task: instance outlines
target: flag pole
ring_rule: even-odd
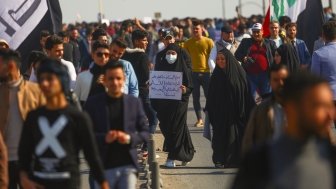
[[[224,20],[225,18],[225,0],[222,0],[222,14]]]
[[[99,23],[102,23],[103,15],[103,7],[102,3],[103,5],[102,0],[98,0],[99,6],[99,14],[98,19]]]
[[[242,14],[242,0],[239,0],[239,2],[238,9],[239,7],[238,12],[238,16],[240,17]]]
[[[332,0],[329,0],[329,6],[332,10],[333,9]]]
[[[265,0],[262,0],[262,4],[263,14],[264,18],[266,13],[265,14],[266,9],[265,11],[266,5]]]

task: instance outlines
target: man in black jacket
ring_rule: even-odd
[[[235,56],[237,60],[241,62],[246,71],[251,87],[252,94],[256,97],[257,90],[261,97],[270,93],[271,91],[268,75],[268,71],[270,67],[273,62],[273,56],[276,50],[276,46],[274,42],[268,39],[263,38],[263,29],[261,23],[257,23],[252,26],[252,38],[247,38],[243,39],[240,45],[236,51]]]
[[[40,37],[39,41],[40,45],[40,49],[37,49],[40,51],[46,54],[47,54],[46,51],[45,47],[45,43],[48,37],[51,35],[49,31],[47,30],[42,30],[40,33]]]
[[[108,189],[108,184],[105,178],[101,161],[97,155],[97,145],[93,134],[92,125],[88,115],[80,112],[75,108],[69,105],[65,96],[69,91],[69,78],[66,67],[61,64],[59,60],[51,59],[46,59],[41,64],[38,70],[37,74],[39,85],[46,99],[46,105],[30,112],[25,120],[18,149],[20,177],[23,188],[76,189],[80,189],[79,154],[80,150],[83,150],[85,156],[95,177],[101,188]]]
[[[63,59],[67,61],[73,62],[74,47],[73,46],[70,42],[70,36],[68,32],[63,31],[58,33],[58,36],[62,38],[63,42],[63,49],[64,47],[63,54]],[[79,67],[77,66],[79,65],[74,65],[75,68]]]
[[[70,39],[69,43],[72,44],[73,48],[73,64],[77,66],[77,67],[74,68],[77,70],[79,69],[78,66],[80,65],[80,60],[81,56],[79,48],[79,44],[81,40],[81,38],[77,28],[75,27],[74,27],[70,29]]]
[[[122,59],[129,61],[133,67],[138,80],[139,92],[139,97],[142,101],[146,115],[149,121],[150,132],[154,134],[158,120],[156,116],[156,112],[155,112],[150,104],[148,82],[149,84],[149,72],[150,62],[148,57],[145,51],[147,47],[148,43],[148,32],[141,30],[135,30],[132,34],[132,39],[135,49],[126,49],[126,53],[123,55]]]
[[[333,122],[334,112],[333,95],[330,87],[327,81],[319,77],[306,72],[300,72],[290,76],[285,82],[283,93],[283,105],[287,120],[287,125],[282,136],[273,142],[255,149],[246,155],[241,165],[237,176],[233,186],[234,189],[247,189],[281,188],[310,189],[321,188],[325,189],[336,188],[336,148],[330,144],[331,128]]]
[[[141,103],[138,98],[128,95],[123,94],[122,89],[124,87],[125,79],[125,75],[123,69],[123,65],[118,63],[114,64],[109,64],[106,68],[104,76],[104,83],[107,89],[107,92],[90,97],[87,101],[84,109],[88,112],[94,124],[94,131],[99,148],[100,156],[103,161],[105,170],[105,174],[108,178],[109,185],[111,189],[135,189],[136,185],[138,164],[137,159],[137,145],[147,141],[149,136],[148,129],[148,123]]]

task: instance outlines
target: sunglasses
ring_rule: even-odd
[[[96,56],[101,57],[106,56],[104,57],[109,57],[110,53],[97,52],[96,55]]]

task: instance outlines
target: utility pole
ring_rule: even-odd
[[[262,3],[263,15],[265,18],[265,11],[266,5],[265,0],[262,0]]]
[[[102,0],[98,0],[99,5],[99,9],[98,18],[99,23],[102,23],[103,15],[103,4]]]
[[[238,17],[240,17],[242,14],[242,0],[239,0],[238,8],[237,13],[238,13]]]
[[[225,10],[225,0],[222,0],[222,15],[224,20],[226,16],[225,13],[226,15]]]

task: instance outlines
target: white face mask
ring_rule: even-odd
[[[175,63],[177,58],[177,53],[176,55],[168,54],[167,53],[166,57],[165,57],[168,63],[171,64]]]

